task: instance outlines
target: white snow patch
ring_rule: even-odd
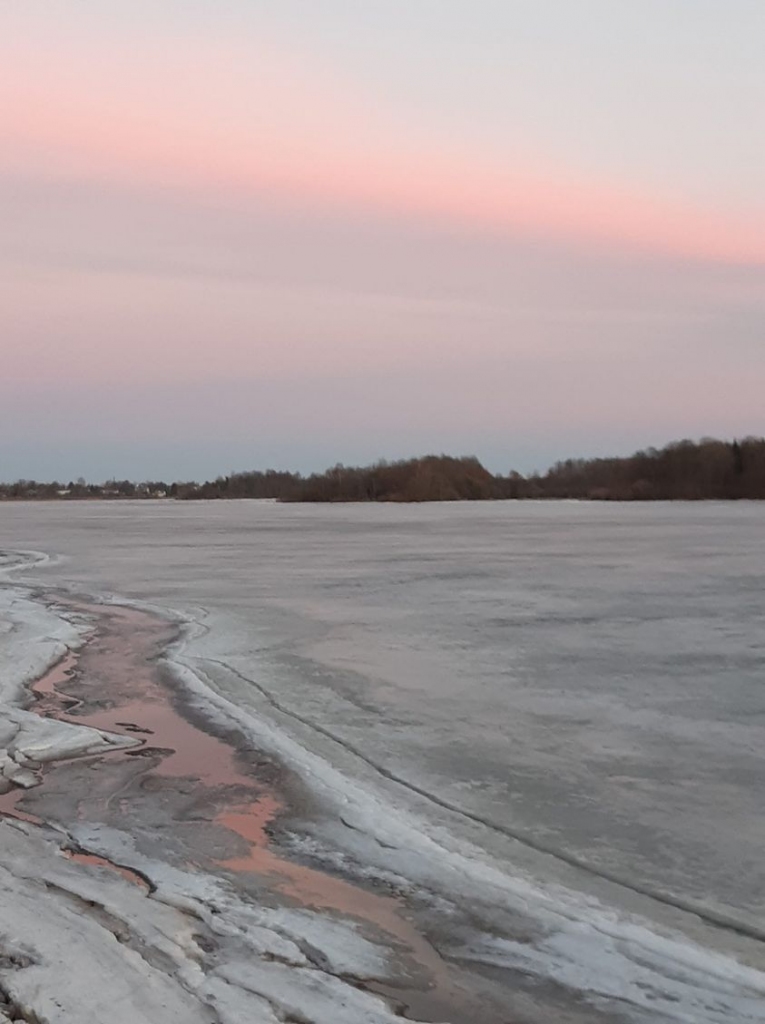
[[[84,629],[77,627],[42,604],[31,599],[24,589],[0,586],[0,704],[19,701],[24,685],[38,678],[53,664],[60,659],[70,650],[78,648],[83,642]]]

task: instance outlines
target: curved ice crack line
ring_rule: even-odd
[[[219,659],[199,659],[214,664],[232,673],[244,682],[255,687],[272,707],[282,714],[299,722],[307,728],[324,736],[361,760],[384,778],[446,810],[468,819],[488,829],[504,835],[535,851],[552,857],[593,877],[603,880],[677,910],[695,915],[708,924],[759,942],[765,942],[765,929],[700,906],[691,901],[648,885],[630,882],[616,872],[595,867],[575,854],[548,844],[518,830],[488,821],[474,813],[409,781],[371,759],[352,743],[339,737],[322,725],[311,721],[286,707],[263,686]]]
[[[36,568],[43,565],[54,564],[58,561],[59,556],[48,554],[42,551],[7,549],[0,551],[0,555],[15,557],[17,559],[6,564],[0,564],[0,576],[10,577],[12,573]]]

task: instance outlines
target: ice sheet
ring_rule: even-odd
[[[257,748],[268,750],[289,764],[324,802],[327,821],[340,821],[345,827],[325,829],[326,844],[349,848],[347,825],[357,838],[356,857],[383,874],[393,870],[412,885],[436,892],[470,909],[477,918],[483,909],[495,928],[505,928],[510,935],[520,926],[525,933],[524,943],[482,935],[453,945],[449,952],[454,958],[513,969],[561,984],[601,1005],[615,998],[639,1020],[659,1019],[697,1024],[721,1024],[765,1021],[765,971],[744,966],[722,952],[714,952],[669,929],[662,930],[641,916],[624,914],[592,897],[556,884],[540,885],[517,865],[496,863],[487,853],[393,803],[379,785],[361,785],[316,752],[318,742],[298,743],[288,725],[281,729],[266,717],[247,713],[247,698],[238,691],[239,702],[229,700],[221,694],[221,672],[214,680],[190,669],[182,644],[173,656],[176,674],[210,716],[245,728]]]
[[[0,1024],[8,1002],[30,1018],[55,1024],[104,1024],[209,1024],[213,1019],[225,1024],[278,1024],[299,1010],[306,1024],[394,1024],[399,1019],[381,997],[359,990],[354,981],[387,978],[390,972],[390,952],[359,934],[358,925],[312,912],[249,903],[216,877],[181,871],[142,856],[127,835],[73,823],[69,832],[59,826],[54,834],[22,822],[0,821]],[[27,696],[25,686],[82,640],[82,629],[38,602],[22,586],[0,586],[0,695],[0,792],[13,785],[26,788],[39,783],[39,764],[136,744],[138,740],[41,717],[14,704]],[[69,842],[105,858],[127,863],[154,884],[151,897],[108,868],[75,863],[62,856],[61,851]]]
[[[63,553],[69,561],[33,569],[37,579],[174,610],[197,625],[193,641],[178,653],[185,683],[208,712],[241,721],[254,743],[280,753],[310,788],[323,811],[293,837],[295,848],[348,871],[387,878],[453,908],[450,954],[560,982],[644,1020],[761,1020],[762,987],[764,914],[765,728],[761,718],[763,533],[765,506],[703,504],[663,506],[534,505],[309,508],[231,504],[88,506],[4,510],[0,543],[16,538]],[[471,929],[460,907],[469,907],[482,922]]]

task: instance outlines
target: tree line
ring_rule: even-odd
[[[506,475],[490,473],[475,456],[433,455],[360,467],[335,466],[323,472],[309,475],[273,470],[234,473],[204,482],[182,482],[110,480],[102,484],[90,484],[81,478],[67,483],[24,480],[0,485],[0,500],[143,499],[170,498],[180,500],[221,499],[274,499],[286,502],[406,502],[515,499],[571,499],[625,501],[724,499],[765,499],[765,438],[748,437],[730,442],[713,439],[676,441],[660,449],[650,448],[626,457],[561,460],[545,472],[525,476],[512,470]]]
[[[556,464],[543,475],[528,477],[522,488],[525,497],[577,498],[595,500],[623,500],[765,499],[765,438],[748,437],[740,441],[727,442],[714,439],[704,439],[697,443],[687,440],[674,442],[659,450],[651,448],[625,458],[570,459]]]

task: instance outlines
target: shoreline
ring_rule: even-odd
[[[183,702],[163,680],[156,663],[178,634],[178,627],[140,610],[118,605],[99,605],[57,595],[53,600],[58,611],[95,621],[80,650],[66,655],[30,686],[36,714],[72,725],[82,725],[140,741],[130,749],[51,763],[42,773],[41,786],[0,796],[0,817],[16,817],[36,828],[52,825],[69,830],[73,821],[110,828],[128,821],[131,835],[141,831],[132,818],[131,800],[145,803],[148,788],[163,828],[177,833],[163,852],[171,866],[203,871],[231,881],[245,895],[267,891],[269,901],[350,920],[390,955],[394,970],[389,978],[357,978],[352,984],[386,1000],[394,1018],[460,1024],[479,1019],[489,1024],[508,1021],[505,1011],[485,1005],[481,996],[472,998],[460,970],[446,963],[409,920],[402,899],[379,893],[286,858],[268,837],[272,824],[286,812],[283,794],[285,770],[257,751],[237,749],[231,735],[221,738],[210,723],[203,727],[182,714]],[[157,887],[144,869],[113,859],[77,840],[64,851],[68,859],[86,869],[113,871],[148,895]],[[95,771],[95,781],[86,796],[72,800],[71,793],[82,793],[82,777]],[[93,682],[109,679],[108,686],[94,695]]]

